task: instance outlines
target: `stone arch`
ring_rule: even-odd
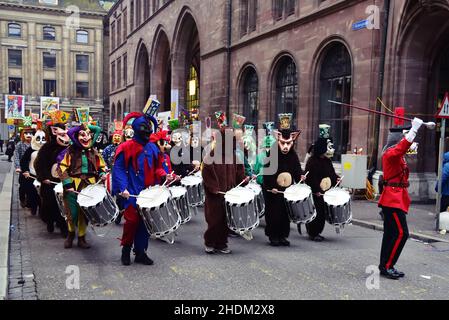
[[[116,116],[117,120],[123,120],[123,113],[122,106],[120,101],[118,101],[117,106],[117,111]]]
[[[135,105],[132,107],[133,111],[142,111],[148,99],[151,94],[150,87],[150,79],[151,71],[150,73],[149,54],[146,45],[141,41],[137,48],[135,60],[134,78],[135,96]]]
[[[156,95],[161,104],[161,111],[170,111],[171,93],[171,53],[169,40],[167,34],[162,26],[159,26],[156,31],[153,43],[151,58],[151,93]]]

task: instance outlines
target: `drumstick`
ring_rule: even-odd
[[[58,185],[56,184],[60,184],[59,183],[51,181],[52,180],[49,180],[51,184]],[[35,180],[37,180],[37,178],[31,175],[29,177]]]
[[[307,176],[308,175],[310,171],[306,172],[307,173],[303,176],[305,177],[301,179],[300,182],[301,183],[306,180]]]
[[[281,191],[277,191],[276,193],[272,190],[266,190],[269,192],[274,194],[278,193],[283,194],[286,192]]]
[[[336,188],[342,181],[344,177],[345,176],[342,176],[334,188]]]
[[[166,179],[163,184],[162,187],[164,187],[168,180]],[[173,175],[174,171],[173,171],[168,175]]]

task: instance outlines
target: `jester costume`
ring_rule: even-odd
[[[106,173],[106,166],[104,161],[100,154],[93,148],[93,144],[101,130],[98,126],[83,124],[72,128],[67,132],[73,144],[61,155],[62,159],[59,163],[57,170],[64,187],[64,201],[67,212],[67,220],[69,233],[64,245],[65,248],[71,248],[75,235],[76,226],[78,229],[78,246],[82,248],[89,248],[90,246],[85,239],[87,224],[87,219],[77,203],[78,194],[72,191],[79,192],[89,185],[94,184]]]
[[[60,228],[62,237],[67,237],[68,230],[66,222],[60,212],[55,195],[54,189],[55,183],[61,182],[56,171],[58,155],[62,153],[70,144],[70,139],[67,133],[66,125],[62,123],[51,122],[47,124],[46,131],[46,142],[40,149],[35,160],[34,164],[38,181],[41,183],[40,192],[40,196],[42,200],[42,206],[40,210],[41,217],[47,225],[47,231],[51,233],[54,231],[54,223]]]
[[[123,247],[121,260],[123,265],[129,265],[131,248],[134,243],[134,250],[136,254],[135,262],[150,265],[154,262],[145,254],[148,248],[149,234],[141,217],[137,210],[136,199],[128,196],[133,195],[139,195],[142,190],[160,183],[165,180],[166,174],[162,168],[160,152],[157,146],[153,143],[149,141],[152,130],[150,127],[150,120],[153,124],[154,128],[157,128],[157,121],[152,117],[146,117],[143,113],[134,112],[127,115],[124,120],[124,125],[133,117],[132,127],[134,131],[134,135],[133,139],[122,143],[117,149],[112,176],[113,194],[124,196],[123,204],[125,209],[124,214],[125,221],[121,243]]]

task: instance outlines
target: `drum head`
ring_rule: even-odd
[[[85,208],[92,207],[103,201],[103,200],[106,196],[106,189],[104,186],[100,185],[90,185],[88,186],[82,190],[78,196],[77,201],[80,206]]]
[[[252,190],[242,187],[236,187],[225,193],[225,201],[231,204],[238,204],[236,205],[248,203],[253,200],[254,200],[255,196],[254,192]]]
[[[202,179],[201,177],[193,176],[188,176],[183,178],[182,177],[181,182],[182,186],[194,186],[202,183]]]
[[[323,197],[325,202],[330,205],[335,206],[340,206],[345,204],[349,202],[350,200],[350,194],[346,190],[339,188],[333,188],[325,193]]]
[[[152,208],[159,207],[165,203],[167,203],[171,195],[169,189],[165,187],[159,186],[153,186],[140,192],[139,196],[137,199],[137,205],[142,208]]]
[[[246,187],[251,190],[257,195],[259,195],[262,191],[262,189],[260,185],[256,183],[252,182],[250,183],[249,183]]]
[[[169,188],[171,195],[172,198],[179,198],[183,196],[187,193],[187,189],[185,187],[179,186],[174,186]]]
[[[289,201],[295,202],[302,201],[306,199],[311,195],[312,191],[310,187],[308,185],[304,184],[297,184],[291,186],[285,190],[284,195],[285,199]]]
[[[61,183],[59,183],[55,185],[54,190],[55,193],[63,193],[63,184]]]

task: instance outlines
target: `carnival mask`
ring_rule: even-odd
[[[174,146],[180,147],[182,143],[182,136],[181,132],[176,132],[172,133],[171,139]]]
[[[124,131],[125,140],[127,141],[132,140],[132,139],[134,136],[134,130],[131,128],[126,128]]]
[[[198,148],[200,144],[200,140],[198,136],[192,136],[191,141],[191,147],[194,148]]]
[[[277,139],[279,148],[282,154],[288,154],[293,146],[295,141],[298,137],[300,133],[300,131],[291,132],[288,137],[288,138],[283,134],[279,131],[275,130],[274,133]]]
[[[90,130],[88,129],[84,130],[80,130],[78,136],[79,143],[81,144],[83,148],[88,148],[91,146],[92,138],[92,134]]]
[[[140,125],[137,134],[143,141],[148,142],[152,133],[152,131],[148,124],[147,123],[143,123],[141,124]]]
[[[122,135],[120,134],[113,134],[112,139],[112,143],[115,145],[117,145],[121,143],[122,141]]]
[[[31,141],[33,137],[33,132],[27,131],[25,132],[24,133],[24,138],[26,142],[31,142]]]
[[[70,145],[70,139],[67,133],[67,131],[68,130],[57,127],[51,127],[52,133],[56,138],[56,140],[57,144],[61,146],[66,147]]]
[[[39,150],[46,142],[45,134],[42,130],[38,130],[33,137],[31,141],[31,143],[33,150]]]
[[[333,142],[329,139],[327,141],[327,150],[325,154],[326,157],[330,159],[334,156],[335,150]]]

